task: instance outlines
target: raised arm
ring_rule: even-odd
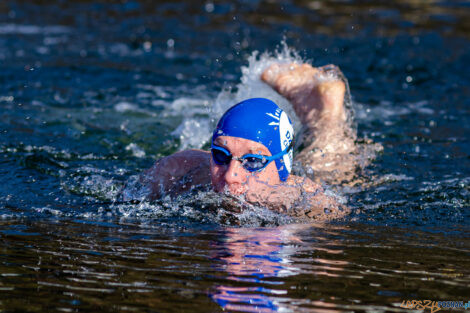
[[[261,77],[263,80],[291,102],[296,113],[303,125],[310,129],[315,129],[320,120],[327,121],[331,123],[342,122],[346,120],[345,110],[343,105],[345,93],[345,83],[340,79],[341,73],[337,66],[330,65],[318,68],[315,68],[308,64],[297,64],[293,63],[281,65],[275,64],[264,71]]]
[[[344,104],[346,84],[341,71],[336,67],[331,65],[315,68],[307,64],[286,64],[282,65],[274,64],[263,72],[261,79],[290,101],[306,131],[303,140],[304,149],[295,158],[305,166],[310,167],[315,173],[314,179],[318,182],[322,180],[331,183],[337,183],[351,178],[354,174],[356,159],[351,154],[355,152],[355,133],[347,121],[347,114]]]

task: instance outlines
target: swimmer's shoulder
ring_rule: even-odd
[[[189,160],[205,161],[209,162],[210,160],[210,153],[207,151],[202,150],[198,149],[187,149],[189,150],[185,150],[177,152],[162,159],[168,158],[176,160],[186,160],[191,161]]]
[[[181,151],[157,160],[154,167],[158,168],[165,172],[177,177],[185,175],[189,172],[194,172],[197,168],[204,172],[204,169],[209,169],[210,163],[210,154],[209,152],[197,149],[191,149],[187,150]]]
[[[157,160],[153,166],[141,175],[140,180],[150,191],[149,200],[157,199],[166,194],[178,194],[197,186],[210,184],[210,153],[202,150],[192,149],[178,152]]]

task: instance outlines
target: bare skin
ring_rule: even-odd
[[[156,162],[154,166],[145,172],[140,179],[141,183],[149,188],[149,200],[157,199],[166,194],[175,195],[186,191],[197,185],[211,185],[216,192],[225,192],[235,195],[243,195],[248,202],[264,206],[276,211],[285,212],[291,215],[320,219],[328,219],[344,215],[345,211],[334,199],[325,195],[321,186],[308,178],[290,175],[286,182],[281,183],[274,161],[270,163],[266,168],[258,172],[248,172],[238,160],[232,159],[228,165],[218,165],[213,162],[210,152],[192,149],[176,153]],[[318,76],[322,70],[306,65],[289,64],[291,65],[273,65],[262,74],[261,79],[290,101],[296,113],[307,130],[306,144],[307,148],[297,156],[298,160],[317,171],[330,170],[329,165],[316,165],[326,160],[311,152],[317,149],[323,150],[319,153],[325,155],[325,151],[333,153],[347,153],[355,146],[340,132],[346,118],[343,102],[346,85],[340,80],[319,81]],[[230,151],[233,156],[239,157],[251,153],[271,156],[270,151],[262,144],[246,139],[227,136],[219,136],[214,143]],[[302,203],[302,211],[296,211],[300,199]]]
[[[355,166],[353,154],[356,149],[354,142],[355,136],[347,124],[344,103],[344,99],[346,88],[345,83],[338,77],[340,73],[338,68],[330,65],[316,69],[307,64],[292,64],[280,65],[274,64],[262,73],[261,79],[290,101],[297,115],[300,119],[306,131],[303,140],[304,148],[296,157],[304,166],[313,170],[315,182],[324,181],[328,183],[338,183],[351,179],[354,174]]]

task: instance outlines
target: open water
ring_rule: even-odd
[[[470,101],[470,5],[463,1],[292,1],[116,1],[8,0],[0,4],[0,312],[320,312],[410,312],[402,306],[403,300],[470,301],[470,159],[469,155]],[[326,224],[301,224],[261,209],[237,216],[237,223],[219,211],[210,196],[136,204],[115,203],[116,197],[125,182],[152,165],[156,158],[190,147],[205,147],[216,118],[235,101],[252,96],[268,96],[287,106],[286,102],[257,80],[262,68],[274,61],[308,60],[314,65],[337,64],[349,80],[358,135],[383,146],[382,152],[362,156],[373,160],[359,175],[362,182],[351,186],[328,186],[329,191],[344,200],[353,211],[344,220]]]

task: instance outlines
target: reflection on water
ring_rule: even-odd
[[[470,240],[457,231],[455,235],[386,227],[373,227],[362,224],[336,225],[286,225],[278,227],[250,229],[178,224],[163,225],[156,220],[146,224],[136,221],[97,222],[63,219],[21,223],[9,221],[0,223],[2,246],[2,256],[0,263],[0,309],[14,308],[19,311],[61,311],[78,310],[84,312],[141,310],[179,312],[185,311],[200,312],[238,311],[251,312],[344,312],[408,311],[400,306],[404,300],[419,299],[468,301]]]
[[[223,255],[215,258],[224,262],[223,269],[228,275],[227,279],[251,284],[247,287],[237,287],[224,285],[216,286],[216,293],[212,294],[212,298],[223,308],[229,310],[249,312],[270,312],[283,311],[283,301],[277,297],[287,294],[287,290],[279,289],[271,289],[269,285],[275,285],[282,288],[282,279],[276,280],[276,277],[284,277],[296,275],[299,269],[291,265],[290,257],[295,251],[293,244],[299,240],[292,231],[291,227],[279,228],[252,229],[232,228],[225,230],[222,251],[218,253]],[[253,285],[266,285],[266,287],[253,287]],[[276,298],[270,296],[276,294]]]
[[[230,311],[255,312],[282,312],[297,311],[300,304],[307,310],[308,307],[316,307],[316,312],[338,312],[336,304],[318,299],[296,297],[291,290],[296,288],[285,280],[295,281],[297,275],[303,275],[307,273],[319,280],[321,276],[340,277],[337,273],[341,273],[349,261],[335,260],[324,258],[305,258],[305,254],[318,250],[330,255],[344,254],[343,250],[336,247],[332,249],[321,244],[311,244],[303,241],[301,233],[316,232],[312,225],[293,224],[275,228],[258,228],[254,229],[232,228],[225,229],[223,239],[218,241],[217,256],[213,259],[223,261],[221,268],[227,275],[225,284],[217,285],[211,296],[222,308]],[[341,243],[336,240],[330,240],[329,245],[335,246]],[[234,286],[231,281],[238,282]]]

